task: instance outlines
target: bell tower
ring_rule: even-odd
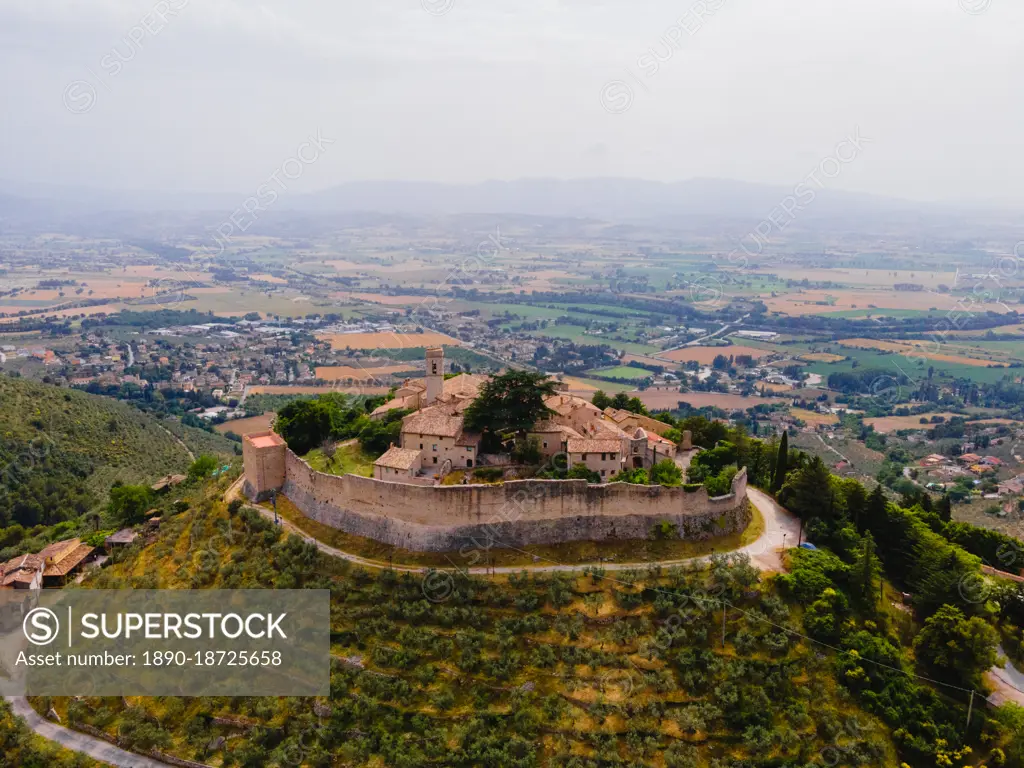
[[[426,405],[433,405],[443,393],[444,371],[444,356],[443,347],[427,347],[426,352]]]

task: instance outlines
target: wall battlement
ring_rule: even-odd
[[[678,488],[624,484],[589,484],[584,480],[522,480],[493,485],[425,486],[391,482],[352,475],[337,476],[317,472],[291,451],[276,434],[260,433],[244,437],[243,448],[246,493],[250,498],[263,499],[273,490],[282,491],[307,517],[340,530],[413,551],[436,551],[559,543],[568,541],[649,538],[653,526],[663,520],[675,524],[684,538],[703,539],[740,532],[749,524],[745,469],[736,474],[730,495],[711,499],[704,488],[691,492]]]

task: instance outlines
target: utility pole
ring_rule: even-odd
[[[970,724],[973,708],[974,692],[972,689],[971,693],[967,718],[967,730],[969,731]]]
[[[723,608],[722,631],[722,647],[724,652],[726,645],[726,627],[727,607],[723,601]]]

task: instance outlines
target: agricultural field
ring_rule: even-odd
[[[604,381],[597,379],[591,379],[584,377],[578,377],[566,376],[561,379],[568,384],[570,392],[588,398],[592,396],[594,392],[600,390],[612,394],[616,394],[620,392],[628,392],[633,389],[632,385],[624,383]]]
[[[650,389],[640,392],[632,392],[628,394],[637,396],[650,410],[673,410],[677,408],[680,401],[685,402],[694,408],[715,407],[728,411],[743,410],[759,405],[769,405],[778,404],[785,401],[772,398],[751,397],[734,394],[703,392],[693,392],[681,393],[677,390]]]
[[[799,355],[798,359],[802,361],[811,362],[833,363],[840,362],[846,359],[844,355],[838,355],[830,353],[807,353]]]
[[[840,420],[836,414],[826,414],[801,408],[794,407],[789,409],[790,415],[804,422],[808,425],[814,427],[838,424]]]
[[[625,379],[635,381],[641,381],[652,376],[653,372],[632,366],[615,366],[615,367],[596,369],[588,371],[590,375],[599,377],[604,376],[612,378]]]
[[[990,352],[980,343],[972,345],[960,343],[937,343],[931,340],[886,341],[859,338],[839,340],[839,346],[892,352],[907,357],[921,357],[935,361],[984,367],[993,366],[1007,366],[1014,362],[1021,362],[999,347],[992,347]],[[1012,342],[1006,345],[1010,349],[1016,346]],[[1019,353],[1024,350],[1014,349]],[[985,342],[990,345],[996,342]]]
[[[905,347],[906,354],[850,347],[843,350],[847,355],[847,360],[835,363],[812,363],[805,368],[808,372],[821,375],[826,381],[830,373],[853,371],[858,368],[865,369],[877,369],[893,376],[907,375],[912,381],[919,381],[927,378],[929,369],[933,370],[937,375],[958,378],[967,378],[979,382],[991,383],[999,381],[1013,373],[1002,365],[985,366],[972,359],[971,364],[964,364],[932,359],[921,356],[911,347]]]
[[[270,395],[318,395],[330,393],[337,393],[359,395],[372,395],[385,394],[389,391],[389,387],[377,386],[339,387],[307,385],[254,385],[247,388],[247,396],[263,394]]]
[[[675,362],[697,362],[703,365],[710,365],[717,356],[733,357],[741,355],[749,355],[756,360],[769,354],[765,350],[751,346],[735,344],[724,346],[700,346],[686,347],[668,352],[661,353],[658,357]]]
[[[545,328],[527,332],[532,336],[558,338],[565,339],[578,344],[591,345],[606,344],[616,349],[632,353],[647,355],[659,351],[657,346],[641,342],[631,341],[625,341],[612,337],[622,334],[588,333],[582,326],[567,324],[554,323]]]
[[[215,425],[214,428],[218,433],[223,434],[230,432],[242,436],[249,434],[266,431],[270,429],[276,414],[272,412],[268,412],[261,415],[227,421],[221,424]]]
[[[781,280],[819,282],[832,282],[852,288],[864,287],[869,288],[890,287],[896,283],[913,283],[922,285],[926,288],[938,289],[941,285],[952,286],[957,283],[957,274],[953,271],[944,271],[864,269],[857,269],[845,267],[829,268],[781,268],[772,268],[771,272]]]
[[[392,332],[362,333],[343,333],[325,334],[320,337],[330,343],[333,349],[337,350],[352,349],[391,349],[416,348],[430,346],[460,346],[460,341],[444,334],[431,331],[415,332],[394,331]]]
[[[791,316],[831,313],[852,310],[911,310],[942,313],[964,313],[963,298],[950,294],[941,294],[924,291],[885,291],[876,289],[862,290],[828,289],[798,290],[781,295],[760,297],[770,311]],[[1008,311],[1005,305],[993,302],[983,303],[979,301],[970,305],[971,311],[977,313],[991,312],[1004,313]]]
[[[408,365],[375,366],[369,365],[364,367],[360,366],[319,366],[315,369],[317,379],[328,381],[338,381],[371,379],[377,377],[389,376],[395,374],[415,372],[415,367]]]
[[[942,417],[947,421],[953,418],[964,418],[964,414],[946,412],[930,413],[912,416],[897,416],[865,418],[863,424],[873,427],[878,433],[886,433],[904,430],[928,430],[937,425],[931,422],[932,417]],[[1009,419],[991,418],[968,422],[973,425],[983,425],[1010,424],[1015,422]]]

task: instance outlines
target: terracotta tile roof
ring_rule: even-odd
[[[421,460],[421,450],[408,449],[393,446],[373,463],[375,466],[405,470],[415,467]]]
[[[43,549],[38,555],[49,563],[55,563],[59,562],[75,550],[81,543],[80,539],[76,538],[52,543]]]
[[[419,395],[410,395],[403,397],[397,397],[377,407],[371,412],[371,416],[383,414],[395,409],[408,409],[416,406],[419,399]]]
[[[478,446],[481,440],[481,434],[470,432],[462,432],[455,442],[456,446]]]
[[[549,420],[543,420],[536,423],[533,428],[528,432],[531,434],[559,434],[570,437],[582,437],[582,435],[571,427],[559,424]]]
[[[459,397],[467,397],[474,398],[478,395],[479,391],[488,380],[488,377],[471,374],[463,373],[444,381],[442,391],[444,396]]]
[[[572,395],[558,394],[547,397],[544,404],[550,409],[561,415],[567,415],[577,410],[584,409],[592,410],[595,416],[600,416],[601,410],[585,399]]]
[[[7,587],[19,584],[31,585],[43,568],[45,561],[39,555],[31,554],[25,554],[14,558],[0,565],[0,586]]]
[[[105,543],[110,544],[130,544],[134,542],[138,535],[132,528],[125,528],[105,538]]]
[[[421,410],[404,418],[401,433],[405,433],[454,438],[458,437],[462,431],[463,425],[463,416],[454,413],[450,407],[440,406],[433,406]]]
[[[567,442],[567,450],[569,454],[586,453],[619,453],[622,449],[622,445],[619,440],[611,439],[602,439],[570,438]]]
[[[586,431],[591,437],[605,439],[629,439],[631,435],[615,424],[603,419],[586,423]]]
[[[64,576],[76,567],[94,551],[93,547],[86,544],[79,544],[79,546],[62,558],[59,562],[55,562],[47,567],[44,572],[44,576]]]
[[[677,447],[675,443],[655,433],[646,433],[646,436],[649,443],[654,443],[667,446],[674,448]]]
[[[187,480],[186,475],[180,474],[174,474],[165,476],[151,486],[152,491],[159,491],[167,487],[175,486]],[[267,447],[265,446],[257,445],[255,440],[252,444],[256,447]],[[264,439],[266,438],[257,438],[257,440]]]

